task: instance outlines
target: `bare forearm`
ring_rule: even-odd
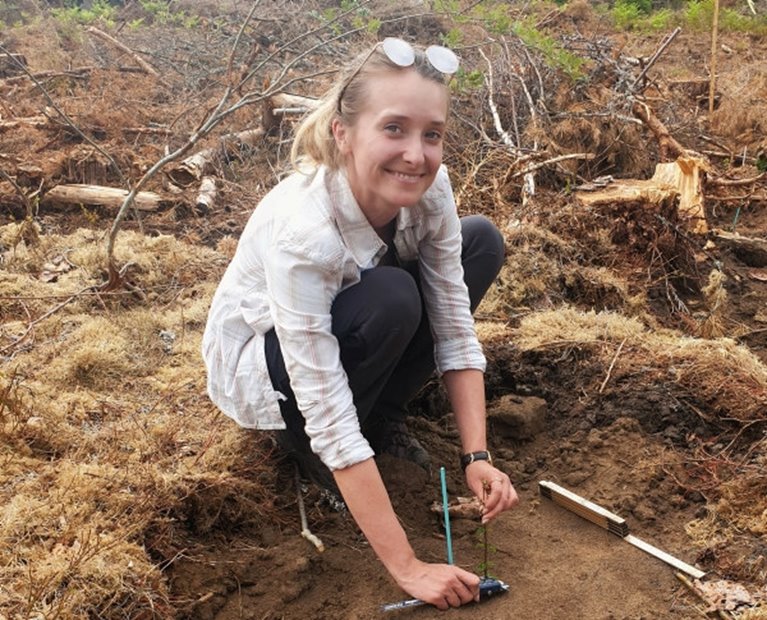
[[[334,471],[334,476],[337,484],[352,515],[373,549],[389,572],[397,579],[399,574],[407,570],[407,565],[415,561],[415,554],[395,514],[375,461],[371,458],[344,469]]]
[[[471,369],[449,371],[444,373],[443,380],[455,417],[461,440],[464,453],[486,450],[487,446],[486,433],[486,423],[484,377],[482,371]]]
[[[395,514],[374,459],[369,459],[333,473],[350,511],[381,561],[400,587],[414,597],[443,609],[460,605],[479,598],[479,580],[477,576],[456,566],[443,564],[428,564],[417,559]]]

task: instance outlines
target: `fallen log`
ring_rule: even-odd
[[[118,209],[123,203],[129,192],[124,189],[94,185],[76,184],[63,184],[51,188],[42,199],[42,203],[65,204],[76,204],[99,205]],[[136,208],[143,211],[156,211],[161,205],[163,198],[154,192],[142,191],[136,195],[134,202]]]
[[[677,158],[686,153],[686,149],[676,140],[672,137],[670,133],[663,123],[656,117],[650,107],[644,103],[638,101],[633,104],[632,110],[635,115],[652,131],[659,143],[659,154],[661,162],[665,162]]]
[[[89,26],[86,31],[90,34],[97,37],[119,49],[125,53],[145,72],[155,77],[160,78],[160,74],[147,62],[127,46],[108,34],[92,26]]]
[[[733,254],[742,262],[748,266],[761,268],[767,266],[767,240],[758,238],[746,237],[740,235],[736,233],[730,233],[725,231],[717,230],[714,237],[715,241],[722,246],[732,250]]]
[[[215,201],[217,193],[217,187],[215,178],[211,176],[204,176],[201,182],[199,192],[195,204],[198,213],[203,214],[207,214],[211,209]]]
[[[262,126],[236,133],[224,135],[217,146],[204,149],[193,154],[177,164],[169,168],[166,174],[172,184],[178,188],[185,188],[197,182],[201,182],[204,176],[212,175],[215,161],[219,158],[223,158],[243,146],[255,146],[277,122],[277,117],[289,113],[302,113],[315,109],[320,100],[284,93],[280,93],[270,98],[264,105],[263,113]]]
[[[166,173],[171,182],[178,187],[184,188],[202,180],[203,176],[207,176],[213,173],[214,163],[218,157],[224,156],[238,147],[247,146],[254,146],[265,136],[265,130],[260,127],[257,128],[223,136],[217,146],[204,149],[192,155],[169,169]]]
[[[653,177],[648,180],[625,179],[612,181],[605,186],[594,191],[583,190],[574,192],[576,199],[586,206],[596,206],[609,204],[642,202],[652,205],[658,205],[672,198],[678,197],[678,216],[687,222],[691,232],[704,233],[708,231],[704,208],[700,172],[708,167],[703,159],[687,154],[673,162],[657,164]]]

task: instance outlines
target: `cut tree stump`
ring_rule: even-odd
[[[123,203],[129,192],[124,189],[93,185],[75,184],[55,186],[47,192],[43,198],[42,203],[100,205],[115,208],[119,208]],[[144,191],[137,194],[134,203],[136,208],[143,211],[154,211],[159,208],[163,200],[161,196],[153,192]]]
[[[691,155],[684,155],[669,163],[659,163],[652,178],[648,180],[625,179],[613,181],[603,188],[592,191],[575,191],[576,199],[586,206],[595,206],[622,203],[644,202],[650,205],[659,205],[671,198],[678,197],[678,214],[681,220],[687,222],[689,229],[695,233],[704,233],[708,231],[704,208],[700,172],[707,169],[705,160]]]

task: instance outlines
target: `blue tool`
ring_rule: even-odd
[[[491,578],[485,578],[480,581],[480,602],[497,594],[501,594],[507,592],[509,588],[508,584],[504,583],[503,581]],[[396,611],[412,607],[415,607],[427,604],[423,601],[418,599],[411,599],[400,602],[387,604],[381,607],[382,612]]]
[[[440,468],[441,491],[442,491],[443,508],[444,522],[446,534],[447,556],[447,563],[453,565],[453,558],[451,534],[450,519],[449,515],[446,479],[446,471],[444,466]]]
[[[451,532],[448,503],[445,467],[440,467],[440,476],[443,506],[444,522],[446,534],[447,554],[447,558],[448,564],[453,564],[453,558]],[[490,578],[485,575],[480,581],[479,587],[480,593],[480,602],[496,594],[506,593],[510,587],[502,581],[496,579]],[[420,606],[427,604],[419,599],[410,599],[399,602],[387,604],[381,606],[381,612],[396,611],[412,607]],[[485,571],[487,571],[487,558],[485,555]],[[487,543],[485,538],[485,549],[487,549]]]

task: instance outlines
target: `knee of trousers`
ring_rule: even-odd
[[[484,254],[494,256],[499,271],[505,259],[505,242],[503,236],[494,223],[484,216],[480,215],[472,215],[461,218],[464,243],[463,254],[465,259],[469,255]]]
[[[368,315],[366,322],[374,325],[385,333],[393,329],[411,332],[405,337],[410,338],[421,321],[422,313],[422,301],[419,289],[413,276],[404,269],[385,266],[364,272],[362,282],[366,290],[365,301]]]

